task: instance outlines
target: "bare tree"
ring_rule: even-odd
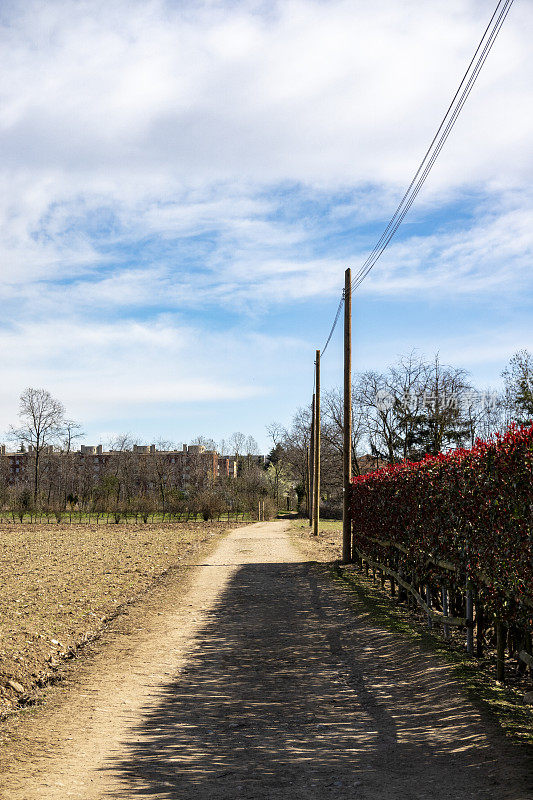
[[[269,466],[268,473],[272,480],[273,489],[278,509],[280,505],[280,492],[284,479],[290,476],[287,462],[285,458],[283,443],[287,435],[285,428],[278,423],[274,422],[267,426],[267,431],[272,442],[273,446],[268,456]]]
[[[43,389],[36,389],[29,387],[22,394],[20,398],[19,412],[20,426],[10,428],[10,438],[26,444],[32,451],[34,458],[34,470],[33,487],[34,501],[37,500],[39,485],[39,476],[40,458],[44,448],[54,443],[63,434],[65,409],[61,402],[53,398],[49,392]]]
[[[8,489],[10,481],[10,466],[8,458],[4,455],[0,453],[0,502],[2,505],[6,502],[8,495]]]
[[[428,453],[434,455],[442,452],[444,448],[464,444],[469,434],[469,427],[465,409],[473,390],[471,385],[467,380],[468,373],[463,369],[441,364],[438,353],[431,364],[427,366],[423,405],[419,419],[414,442],[420,446],[422,454]]]
[[[244,448],[247,456],[251,456],[257,454],[258,454],[259,448],[258,444],[254,437],[249,434],[246,438]]]
[[[294,487],[298,497],[299,505],[305,500],[305,509],[309,508],[308,485],[308,474],[307,451],[309,443],[311,418],[311,411],[309,406],[297,410],[293,418],[291,426],[288,430],[284,430],[282,442],[283,446],[283,457],[289,474],[293,480]]]
[[[322,402],[322,417],[321,434],[323,442],[322,446],[327,452],[328,444],[334,454],[338,471],[342,477],[342,465],[344,418],[343,394],[338,387],[325,393]],[[359,461],[360,449],[365,429],[364,424],[364,412],[354,395],[352,401],[352,436],[351,447],[352,463],[355,474],[359,474]]]
[[[61,504],[62,509],[66,507],[68,497],[78,497],[79,483],[79,478],[75,455],[72,451],[74,441],[84,435],[81,425],[70,419],[65,419],[62,427],[61,454],[53,456],[48,455],[45,461],[52,460],[48,466],[51,473],[55,471],[56,477],[57,502]],[[53,479],[49,479],[49,483],[47,495],[47,505],[50,505],[53,489]],[[62,494],[62,500],[59,500],[61,493],[61,486],[63,487]]]
[[[506,426],[505,395],[490,390],[482,391],[473,390],[465,396],[463,411],[466,425],[468,432],[469,446],[473,447],[477,439],[489,439],[495,432],[503,430]]]
[[[240,456],[244,454],[246,445],[246,436],[241,432],[234,432],[231,436],[228,443],[231,450],[231,454],[235,456],[236,460],[238,460]]]
[[[369,371],[359,375],[354,385],[353,392],[354,402],[361,412],[362,416],[362,422],[371,453],[376,456],[376,467],[379,466],[379,458],[393,464],[396,459],[396,453],[398,441],[397,424],[394,413],[394,402],[390,395],[390,389],[386,375],[373,371]]]
[[[249,435],[245,438],[241,460],[243,470],[250,472],[253,468],[255,466],[253,456],[258,453],[258,445],[253,436]]]
[[[109,461],[109,470],[106,476],[113,479],[115,485],[116,499],[116,504],[118,504],[121,496],[127,501],[133,493],[136,471],[138,464],[138,460],[134,455],[132,451],[133,445],[139,443],[134,441],[129,433],[116,434],[117,435],[109,441],[109,447],[110,456]]]
[[[418,460],[428,453],[437,454],[446,447],[460,445],[469,440],[475,420],[472,416],[474,409],[471,403],[474,392],[468,380],[466,370],[442,364],[437,354],[431,363],[413,353],[401,359],[384,373],[368,372],[359,376],[354,386],[354,398],[363,415],[363,425],[371,452],[376,458],[376,467],[381,459],[392,464],[405,459]]]
[[[62,441],[63,451],[68,454],[71,452],[73,442],[85,435],[80,424],[70,419],[65,419],[63,422],[63,437]]]
[[[204,447],[206,451],[207,450],[216,450],[216,442],[212,438],[206,437],[202,435],[198,435],[191,441],[191,445]]]
[[[394,447],[397,457],[404,460],[416,458],[421,455],[416,449],[417,432],[424,410],[424,401],[428,380],[428,366],[420,356],[414,350],[409,355],[400,358],[396,365],[389,368],[386,379],[386,389],[392,402],[394,437]]]
[[[163,513],[165,513],[167,506],[167,495],[172,483],[173,471],[173,465],[168,456],[168,452],[173,451],[174,447],[172,443],[168,441],[160,439],[157,443],[157,447],[154,453],[150,454],[149,459],[150,470],[152,474],[152,482],[157,485],[159,494],[161,500]]]

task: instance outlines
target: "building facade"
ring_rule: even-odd
[[[121,472],[130,474],[133,481],[151,485],[155,482],[162,481],[184,489],[190,484],[207,486],[221,480],[237,478],[238,464],[234,457],[219,455],[215,450],[207,450],[201,445],[183,445],[181,450],[161,451],[154,445],[134,445],[131,450],[106,450],[100,445],[81,445],[80,450],[67,453],[50,447],[42,448],[40,455],[40,470],[43,475],[54,470],[69,474],[70,480],[74,484],[74,478],[95,484],[105,476]],[[12,485],[27,483],[32,479],[35,465],[35,450],[30,446],[26,452],[9,452],[3,443],[0,447],[0,466],[5,484]]]

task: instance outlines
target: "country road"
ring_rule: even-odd
[[[307,800],[329,798],[340,800],[525,800],[533,796],[523,753],[509,746],[466,699],[444,664],[402,637],[376,627],[354,607],[354,598],[319,574],[292,543],[285,522],[277,521],[240,527],[226,536],[202,565],[195,567],[185,591],[153,602],[126,635],[117,634],[102,653],[85,666],[72,686],[31,718],[34,740],[0,778],[0,795],[7,800],[137,798],[213,800]]]

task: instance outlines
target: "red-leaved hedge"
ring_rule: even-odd
[[[533,600],[533,425],[529,427],[512,426],[505,434],[488,441],[478,441],[474,448],[456,450],[417,462],[404,462],[353,479],[351,499],[354,542],[359,550],[378,561],[384,559],[384,548],[370,539],[391,540],[406,549],[397,551],[400,565],[406,574],[413,572],[422,580],[431,580],[432,574],[440,571],[428,559],[447,562],[455,567],[458,581],[468,573],[488,604],[509,618],[530,618]]]

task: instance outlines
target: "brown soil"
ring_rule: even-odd
[[[317,799],[354,800],[525,800],[533,795],[524,751],[511,746],[471,705],[443,662],[401,636],[379,628],[355,606],[353,597],[316,571],[289,538],[285,521],[245,526],[226,536],[204,563],[187,573],[188,583],[169,573],[157,591],[115,621],[99,643],[89,645],[87,657],[77,662],[62,685],[47,691],[45,706],[18,720],[17,737],[4,745],[0,795],[8,800],[134,798],[216,800]]]
[[[0,576],[2,613],[0,617],[0,714],[11,709],[22,697],[8,683],[14,680],[24,688],[23,702],[29,700],[34,686],[55,678],[62,659],[72,655],[79,646],[94,638],[123,605],[138,597],[169,569],[192,558],[204,542],[229,527],[225,523],[177,524],[163,525],[132,525],[34,524],[0,525]]]

